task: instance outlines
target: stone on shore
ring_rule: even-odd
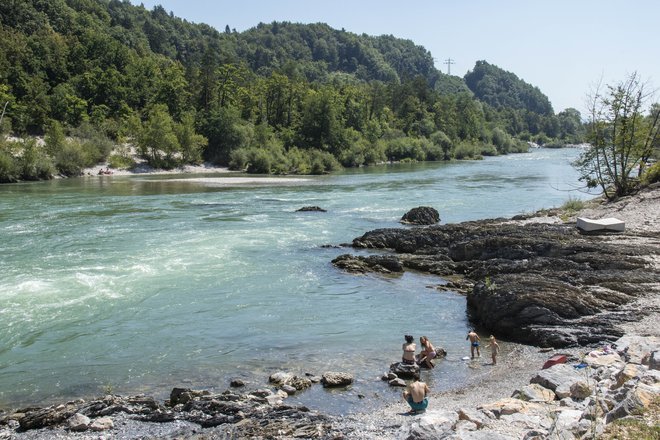
[[[72,431],[85,431],[89,429],[91,422],[90,418],[80,413],[76,413],[67,420],[68,428]]]
[[[89,426],[90,429],[94,431],[105,431],[114,428],[114,424],[113,420],[109,417],[101,417],[94,420]]]
[[[542,386],[555,392],[558,399],[562,399],[571,395],[571,386],[586,379],[584,374],[572,366],[564,364],[558,364],[540,371],[532,378],[531,382]]]
[[[545,387],[535,383],[530,384],[525,386],[521,389],[514,392],[512,397],[522,400],[533,402],[550,402],[556,399],[555,393],[551,390]]]

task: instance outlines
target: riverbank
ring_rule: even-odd
[[[468,386],[441,393],[432,392],[431,408],[426,416],[441,416],[440,410],[455,411],[460,408],[473,409],[483,404],[510,396],[513,391],[527,385],[531,377],[552,353],[540,352],[538,348],[512,343],[509,350],[503,354],[497,367],[490,367],[486,359],[474,365],[484,373],[473,379]],[[65,425],[58,425],[53,429],[45,428],[17,433],[8,425],[0,429],[0,439],[4,434],[10,438],[98,438],[102,436],[109,438],[135,438],[146,436],[158,438],[210,438],[214,435],[220,435],[220,430],[201,429],[199,424],[179,420],[169,421],[164,417],[158,422],[137,421],[138,411],[147,411],[140,407],[131,407],[129,402],[119,400],[103,404],[108,408],[114,406],[114,410],[106,410],[113,422],[114,427],[100,433],[70,431]],[[337,438],[342,435],[346,438],[396,438],[403,429],[424,419],[405,415],[407,407],[403,401],[395,401],[380,410],[367,414],[358,414],[321,421],[311,412],[310,424],[329,424],[318,435],[322,438]],[[648,210],[657,207],[657,199],[651,198],[649,193],[644,193],[646,202],[640,199],[629,199],[627,204],[615,216],[620,217],[627,208],[635,208],[641,225],[646,222],[640,218],[657,218],[657,212]],[[638,239],[653,240],[653,231],[657,232],[657,221],[652,221],[643,234],[630,227],[626,234],[602,236],[603,240],[615,240]],[[278,412],[284,419],[298,412],[286,408],[286,398],[283,402],[284,407],[262,403],[262,412],[270,414],[281,424],[281,419],[276,419]],[[629,322],[630,331],[646,332],[658,326],[654,324],[645,329],[640,323]],[[545,216],[548,223],[562,221],[561,213]],[[560,351],[581,355],[587,353],[587,349],[573,348]],[[649,308],[648,298],[640,298],[636,307]],[[657,307],[645,319],[657,322]],[[153,411],[167,411],[167,407],[163,407],[150,403]],[[134,412],[131,414],[118,410],[122,405]],[[281,438],[290,438],[293,434],[282,431]],[[607,206],[598,206],[608,216]],[[516,222],[530,222],[532,219],[516,220]],[[222,410],[219,404],[217,410]]]

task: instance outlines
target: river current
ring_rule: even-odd
[[[0,186],[0,408],[102,395],[107,392],[126,394],[144,392],[164,399],[173,386],[224,391],[232,378],[242,378],[250,389],[266,387],[269,374],[283,369],[297,374],[342,371],[353,373],[357,382],[348,390],[334,393],[315,386],[292,400],[329,412],[344,413],[399,398],[379,377],[401,354],[403,334],[426,335],[450,354],[424,377],[435,390],[457,387],[479,371],[460,359],[470,353],[465,338],[468,326],[463,295],[434,289],[443,279],[412,273],[397,277],[349,275],[332,266],[333,257],[353,250],[336,247],[374,228],[399,227],[398,219],[413,206],[433,206],[440,212],[442,223],[515,215],[561,205],[570,198],[592,197],[577,191],[577,174],[569,162],[579,154],[577,149],[536,149],[531,152],[467,162],[408,164],[373,167],[325,176],[230,184],[224,175],[99,176]],[[299,207],[318,205],[328,212],[295,212]]]

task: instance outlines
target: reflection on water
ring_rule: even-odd
[[[331,370],[353,372],[357,381],[349,392],[327,391],[318,386],[294,398],[310,406],[340,413],[399,398],[399,390],[390,390],[379,378],[400,357],[403,334],[425,335],[450,353],[425,379],[437,390],[451,388],[480,372],[460,359],[467,351],[465,297],[432,288],[443,280],[410,272],[398,277],[356,276],[337,271],[329,262],[348,249],[322,246],[343,244],[376,227],[399,227],[398,221],[409,208],[424,205],[439,209],[443,223],[511,215],[557,205],[582,194],[564,192],[578,181],[569,163],[571,150],[543,151],[466,163],[408,164],[360,169],[268,186],[245,184],[218,187],[216,180],[224,176],[179,176],[97,177],[0,186],[0,233],[3,249],[0,276],[0,406],[99,394],[108,386],[121,393],[148,392],[163,398],[174,385],[223,391],[232,377],[242,377],[253,388],[266,386],[268,376],[279,369],[318,375]],[[329,212],[295,212],[305,205],[319,205]]]

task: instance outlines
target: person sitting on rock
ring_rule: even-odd
[[[417,363],[421,366],[425,366],[428,368],[434,368],[434,364],[430,361],[436,357],[436,352],[434,347],[430,341],[425,335],[420,338],[420,343],[422,347],[422,352],[418,356]]]
[[[403,399],[410,405],[411,409],[410,414],[416,414],[425,411],[428,406],[428,399],[427,395],[430,391],[426,383],[419,381],[420,377],[418,373],[415,373],[413,377],[413,382],[409,384],[403,394]]]
[[[416,345],[414,342],[414,337],[411,335],[405,335],[404,337],[406,342],[402,346],[403,351],[402,362],[404,364],[415,365],[416,361],[415,357]]]

